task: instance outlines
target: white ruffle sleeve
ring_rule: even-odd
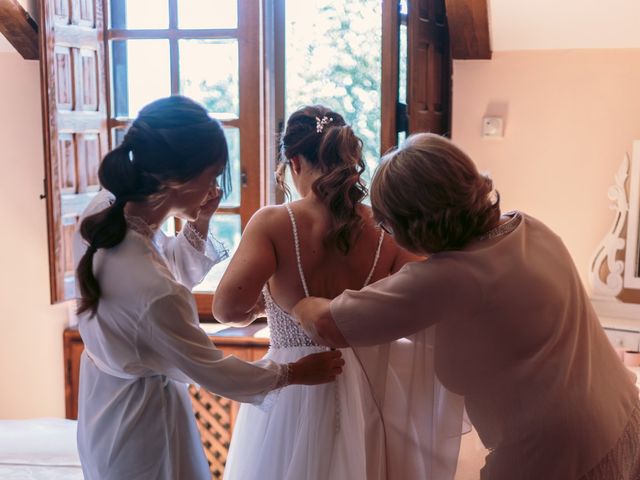
[[[154,241],[164,256],[170,269],[178,282],[184,285],[191,290],[201,282],[214,265],[228,258],[229,254],[225,246],[210,234],[206,238],[202,237],[188,222],[176,237],[166,235],[161,231],[157,231]]]

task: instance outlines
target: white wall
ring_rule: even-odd
[[[3,224],[3,233],[0,237],[0,380],[0,418],[22,418],[44,416],[64,416],[64,389],[62,335],[67,316],[66,305],[50,306],[49,301],[49,282],[45,202],[38,197],[43,191],[44,164],[43,157],[39,62],[22,60],[18,53],[0,53],[0,177],[0,218]]]

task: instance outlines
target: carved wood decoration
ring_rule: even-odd
[[[488,14],[487,0],[445,0],[451,41],[452,58],[457,59],[490,59],[492,55]]]
[[[31,60],[39,60],[38,26],[34,20],[16,0],[0,0],[0,31],[7,39],[24,59]]]
[[[626,193],[625,186],[629,168],[629,159],[626,154],[615,176],[615,184],[608,189],[608,198],[615,203],[610,206],[616,211],[610,230],[603,239],[597,249],[591,262],[589,275],[592,288],[592,297],[599,298],[614,299],[623,290],[623,278],[624,262],[616,258],[618,251],[625,248],[625,240],[621,238],[626,219],[629,206]],[[606,270],[606,280],[602,278],[603,270]]]
[[[589,265],[589,281],[591,288],[591,302],[601,319],[615,319],[615,326],[625,325],[632,330],[637,330],[640,317],[640,289],[635,286],[640,287],[640,276],[635,274],[637,257],[639,249],[637,238],[640,213],[640,141],[635,141],[631,169],[629,156],[625,155],[614,177],[615,183],[608,188],[608,196],[611,201],[610,207],[614,212],[611,227],[598,246]],[[629,187],[627,192],[627,182]]]
[[[230,444],[234,425],[240,404],[212,393],[203,388],[190,385],[189,390],[197,427],[200,433],[205,455],[209,464],[212,478],[222,478]],[[77,419],[80,360],[84,347],[83,343],[78,331],[74,329],[66,329],[63,336],[64,350],[65,392],[66,418]],[[233,355],[244,360],[253,361],[260,359],[267,353],[268,345],[268,340],[264,338],[255,338],[248,336],[235,336],[231,337],[212,337],[212,341],[227,355]]]
[[[409,122],[409,133],[430,132],[450,136],[451,108],[451,61],[449,43],[449,31],[447,25],[447,14],[445,10],[444,0],[409,0],[408,29],[408,76],[407,95]]]
[[[46,186],[51,296],[53,303],[75,297],[71,238],[74,228],[82,211],[99,188],[97,173],[102,156],[107,152],[107,129],[106,82],[104,71],[105,57],[102,2],[90,0],[55,0],[41,2],[41,20],[42,28],[41,43],[42,57],[41,64]]]

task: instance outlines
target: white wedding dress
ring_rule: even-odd
[[[225,480],[367,480],[367,461],[365,453],[365,426],[375,408],[359,361],[351,349],[342,349],[345,362],[344,373],[333,383],[315,386],[291,386],[272,392],[260,407],[245,404],[241,406],[234,429],[224,476]],[[306,355],[328,349],[314,343],[291,317],[272,299],[268,286],[263,289],[271,343],[266,358],[279,363],[293,362]],[[305,295],[309,294],[300,259],[300,248],[295,218],[290,208],[286,205],[291,219],[299,272]],[[384,235],[382,231],[377,250],[372,260],[372,267],[364,286],[368,284],[377,263]]]

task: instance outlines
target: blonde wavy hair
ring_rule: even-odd
[[[408,250],[418,253],[432,253],[463,248],[469,241],[487,232],[497,224],[500,218],[499,195],[493,188],[492,179],[479,173],[473,161],[459,148],[446,138],[431,133],[421,133],[409,136],[402,146],[386,154],[376,172],[370,189],[373,212],[376,219],[391,228],[397,242]]]

